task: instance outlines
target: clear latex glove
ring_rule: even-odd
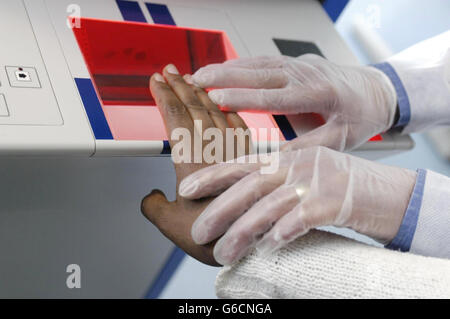
[[[341,66],[330,62],[320,56],[309,54],[294,58],[283,56],[246,58],[231,60],[221,64],[213,64],[199,69],[193,76],[194,82],[201,87],[220,88],[209,92],[210,99],[227,110],[240,111],[252,111],[257,110],[280,114],[320,113],[326,122],[324,125],[286,144],[283,149],[290,150],[322,145],[338,150],[350,150],[364,143],[373,136],[389,129],[393,125],[397,101],[396,92],[389,78],[382,72],[372,67]]]
[[[185,178],[180,184],[179,195],[191,199],[202,198],[227,189],[210,204],[194,223],[192,229],[192,238],[198,244],[204,244],[212,241],[223,235],[215,245],[214,256],[217,261],[224,265],[233,263],[250,252],[255,245],[268,254],[316,227],[328,225],[351,228],[384,243],[391,241],[397,233],[408,205],[415,182],[416,173],[410,170],[382,165],[323,147],[313,147],[291,152],[281,152],[273,155],[275,161],[279,154],[279,168],[274,174],[261,174],[261,163],[222,163],[200,170]]]

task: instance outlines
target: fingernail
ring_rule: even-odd
[[[159,82],[166,83],[164,78],[161,74],[157,73],[156,74],[155,72],[153,76],[155,80]]]
[[[191,85],[194,85],[194,83],[192,79],[192,76],[189,74],[185,74],[183,77],[183,78],[185,81],[187,83]]]
[[[186,178],[187,179],[183,179],[179,186],[179,195],[182,197],[187,197],[193,194],[198,188],[198,181]]]
[[[232,265],[251,253],[253,250],[254,245],[250,244],[247,246],[243,246],[235,236],[231,237],[226,233],[222,238],[218,240],[214,248],[213,253],[215,258],[217,262],[223,265]]]
[[[213,255],[215,260],[220,264],[225,266],[227,265],[231,265],[233,262],[233,260],[226,251],[224,251],[221,249],[217,249],[217,243],[215,247],[214,246]]]
[[[205,227],[198,217],[197,219],[192,226],[191,231],[191,236],[193,241],[198,245],[202,245],[207,243],[207,235],[204,230],[203,228]]]
[[[170,65],[167,65],[166,69],[168,73],[176,75],[180,74],[179,73],[177,69],[173,64],[168,64]]]
[[[216,104],[221,105],[222,105],[224,100],[224,92],[221,90],[213,90],[208,93],[209,98]]]
[[[277,251],[277,246],[276,242],[274,242],[272,238],[264,237],[255,247],[259,255],[264,258],[268,256],[274,252],[276,249]]]
[[[214,79],[214,75],[212,72],[206,71],[201,71],[197,72],[192,76],[193,82],[202,87],[211,87]]]

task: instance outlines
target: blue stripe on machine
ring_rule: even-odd
[[[275,120],[278,126],[282,132],[286,140],[292,140],[296,138],[297,136],[295,132],[290,123],[285,115],[272,115]]]
[[[175,272],[185,256],[185,253],[179,247],[175,247],[166,262],[164,266],[162,267],[160,272],[152,284],[145,297],[147,299],[154,299],[158,298],[165,287]]]
[[[176,25],[174,20],[172,16],[169,11],[167,6],[162,4],[146,3],[146,5],[151,15],[154,22],[154,23],[159,24],[172,25]]]
[[[143,22],[147,22],[147,21],[142,11],[138,2],[134,1],[116,0],[116,2],[122,15],[124,20],[126,21]]]
[[[169,142],[166,140],[164,140],[163,143],[163,149],[160,154],[171,154],[171,150]]]
[[[113,137],[106,119],[96,92],[91,80],[82,78],[75,78],[75,81],[88,117],[91,126],[94,133],[96,139],[113,139]]]
[[[323,3],[323,7],[333,22],[336,22],[342,12],[346,6],[348,4],[349,0],[325,0]]]

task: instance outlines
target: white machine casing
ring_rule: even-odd
[[[158,156],[164,151],[164,141],[96,139],[75,82],[75,78],[91,78],[67,17],[79,14],[83,17],[121,21],[125,21],[117,0],[77,0],[75,6],[72,0],[1,0],[0,5],[0,25],[3,31],[0,35],[2,46],[0,53],[0,94],[5,112],[0,114],[0,156],[41,155],[73,156]],[[159,4],[166,4],[178,26],[225,31],[239,57],[263,55],[279,55],[280,52],[273,39],[286,39],[314,43],[327,59],[340,64],[357,65],[358,61],[335,30],[333,24],[321,7],[319,1],[312,0],[296,1],[210,1],[193,0],[189,1],[158,1]],[[366,143],[355,152],[361,152],[389,154],[412,148],[413,142],[410,137],[390,132],[382,135],[383,141]],[[288,116],[289,121],[298,136],[309,129],[307,118]],[[154,22],[145,1],[130,1],[138,4],[148,24]]]

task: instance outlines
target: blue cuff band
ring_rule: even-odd
[[[397,234],[395,238],[387,245],[385,247],[389,249],[395,250],[399,250],[405,252],[410,250],[411,245],[416,229],[420,211],[422,204],[422,200],[423,196],[426,177],[426,170],[420,169],[417,172],[417,176],[415,186],[407,209],[401,225]]]
[[[397,94],[398,104],[400,116],[398,121],[394,127],[403,127],[407,125],[410,121],[411,115],[411,111],[410,102],[406,91],[397,73],[389,63],[385,62],[383,63],[371,65],[378,69],[387,75],[390,79],[395,89]]]

